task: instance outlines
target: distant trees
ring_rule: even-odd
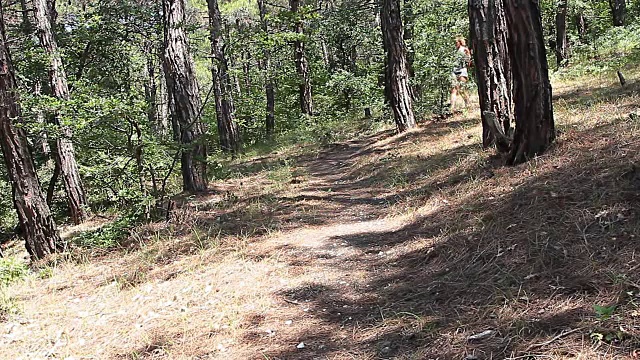
[[[14,122],[21,122],[22,114],[18,101],[17,86],[12,62],[9,53],[4,21],[4,5],[0,4],[0,69],[0,140],[0,144],[7,171],[12,188],[12,195],[14,206],[18,215],[19,225],[23,233],[29,254],[35,259],[40,259],[57,251],[62,244],[56,229],[56,225],[39,183],[29,149],[24,128],[15,126]]]
[[[240,134],[235,119],[235,112],[230,81],[229,76],[227,59],[225,55],[225,44],[222,36],[223,32],[221,15],[218,6],[217,0],[207,0],[208,7],[210,39],[211,45],[212,75],[212,79],[214,91],[218,133],[222,150],[236,155],[240,150]]]
[[[268,139],[272,139],[275,128],[275,97],[274,84],[271,66],[271,52],[266,46],[263,50],[263,59],[259,62],[260,68],[263,73],[264,78],[266,101],[265,130]],[[264,0],[257,0],[261,27],[265,41],[268,37],[269,27],[267,17],[267,8]]]
[[[163,60],[163,65],[167,86],[174,139],[181,145],[181,171],[184,190],[190,192],[204,191],[207,187],[207,146],[204,138],[205,128],[201,120],[201,110],[202,104],[193,61],[190,55],[187,36],[185,29],[185,7],[184,0],[163,0],[164,47]]]
[[[555,51],[556,57],[556,62],[558,67],[565,65],[568,55],[567,19],[568,5],[568,0],[558,0],[555,22],[556,28],[556,47]]]
[[[304,28],[302,17],[300,10],[302,0],[289,0],[289,4],[290,10],[293,14],[294,18],[294,24],[293,28],[295,33],[297,34],[297,38],[293,42],[295,67],[299,78],[298,80],[299,94],[301,112],[306,115],[313,116],[313,107],[312,90],[309,65],[305,51]]]
[[[61,116],[58,112],[50,116],[50,122],[60,129],[60,134],[56,139],[56,143],[54,147],[55,163],[56,168],[51,183],[55,184],[58,174],[62,176],[72,221],[76,224],[83,222],[87,217],[89,208],[76,160],[74,147],[71,140],[72,134],[70,127],[62,123]],[[69,89],[67,83],[67,79],[61,56],[52,28],[51,19],[55,19],[55,2],[43,0],[33,0],[35,23],[36,30],[42,47],[45,51],[49,60],[48,76],[51,94],[64,102],[69,100]]]
[[[609,3],[611,10],[613,21],[614,26],[623,26],[625,22],[626,14],[626,0],[609,0]]]
[[[410,74],[409,67],[407,60],[407,50],[404,40],[404,33],[400,9],[400,0],[382,0],[382,7],[380,8],[381,26],[383,40],[383,44],[386,55],[385,60],[385,93],[390,106],[393,112],[394,118],[398,131],[402,132],[417,126],[413,110],[413,105],[412,92],[409,81]]]

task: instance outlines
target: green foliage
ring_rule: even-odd
[[[468,23],[466,1],[446,0],[437,2],[427,1],[415,1],[413,12],[421,14],[417,18],[414,25],[414,38],[411,46],[415,54],[415,76],[414,83],[416,87],[420,89],[420,96],[416,105],[420,113],[440,113],[448,101],[451,80],[450,79],[454,64],[455,48],[455,37],[461,35],[468,39]],[[470,73],[470,80],[473,81],[473,77]]]
[[[95,230],[87,231],[80,234],[72,238],[72,242],[77,246],[85,248],[110,249],[119,247],[129,234],[130,230],[141,221],[141,217],[139,214],[131,213],[130,214],[122,215],[114,221],[107,224]]]
[[[0,258],[0,287],[5,286],[11,283],[22,279],[27,276],[29,270],[25,263],[21,261],[14,257],[9,257],[7,258]]]
[[[600,37],[587,44],[579,44],[575,46],[573,55],[568,66],[559,70],[556,74],[562,78],[573,78],[585,75],[606,73],[619,70],[630,64],[637,64],[640,60],[640,24],[633,24],[626,27],[611,27]]]
[[[615,305],[609,306],[593,305],[594,310],[598,316],[600,318],[604,320],[610,318],[613,314],[616,308],[616,306]]]

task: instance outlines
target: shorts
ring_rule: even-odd
[[[467,84],[468,80],[468,73],[466,69],[465,69],[458,74],[454,72],[451,73],[451,86],[454,87],[463,87]],[[461,80],[462,76],[466,78],[466,80]]]

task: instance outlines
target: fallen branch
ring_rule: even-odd
[[[579,328],[573,329],[562,333],[547,341],[541,343],[535,344],[530,345],[524,352],[528,352],[534,349],[549,345],[550,344],[564,337],[581,330],[584,329],[581,327]]]
[[[296,301],[287,299],[288,298],[283,298],[283,302],[284,301],[288,303],[296,305],[300,305],[300,303]]]

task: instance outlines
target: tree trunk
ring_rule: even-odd
[[[154,130],[155,134],[161,136],[164,132],[162,121],[160,119],[158,111],[158,86],[156,80],[156,64],[157,54],[153,42],[149,41],[145,41],[144,46],[144,54],[146,61],[146,75],[144,87],[145,97],[147,108],[147,118],[149,122],[149,126]]]
[[[163,60],[163,65],[168,92],[171,100],[170,106],[174,132],[174,138],[178,140],[181,147],[181,170],[183,181],[183,190],[190,192],[197,192],[206,190],[208,184],[206,169],[207,148],[204,136],[205,128],[200,119],[202,106],[199,94],[199,89],[196,77],[194,64],[189,52],[187,35],[184,29],[185,19],[185,5],[184,0],[163,0],[164,47]]]
[[[210,37],[212,57],[212,78],[214,89],[215,102],[217,118],[217,124],[221,147],[223,151],[237,154],[240,149],[240,137],[238,127],[235,120],[235,111],[233,102],[231,86],[229,82],[228,64],[224,52],[225,46],[223,36],[222,20],[217,0],[207,0],[210,29]]]
[[[586,35],[587,28],[587,24],[583,13],[581,12],[575,16],[576,26],[580,41],[584,42]]]
[[[64,185],[68,204],[72,221],[76,224],[83,222],[88,216],[89,208],[75,156],[74,146],[71,140],[72,132],[69,127],[61,123],[60,114],[54,114],[51,118],[51,122],[60,128],[61,134],[56,140],[55,159],[60,168],[60,172]],[[49,79],[52,95],[64,102],[69,100],[69,91],[67,80],[62,61],[52,29],[51,19],[55,18],[55,3],[44,0],[33,0],[35,23],[41,45],[49,57]]]
[[[415,57],[415,52],[412,46],[414,29],[415,24],[416,16],[413,9],[413,0],[405,0],[404,7],[404,24],[403,31],[404,29],[403,39],[407,47],[407,51],[406,55],[407,61],[407,69],[409,73],[410,78],[414,78],[414,70],[413,66]]]
[[[309,65],[305,53],[305,42],[300,39],[293,41],[294,49],[294,58],[296,69],[299,79],[299,91],[300,105],[302,113],[306,115],[313,116],[312,90],[311,85]],[[290,10],[294,15],[295,19],[294,30],[299,36],[303,36],[304,32],[303,23],[299,9],[301,4],[301,0],[289,0]]]
[[[17,88],[13,69],[8,50],[4,24],[4,6],[0,3],[0,66],[2,70],[0,74],[0,144],[12,189],[13,202],[18,215],[19,225],[22,230],[27,250],[33,259],[41,259],[57,251],[62,244],[52,215],[44,197],[29,151],[25,133],[22,127],[15,127],[12,121],[21,121],[21,112],[17,100]]]
[[[610,7],[612,12],[613,22],[613,26],[624,26],[625,19],[626,15],[626,0],[609,0]]]
[[[494,144],[500,152],[509,152],[511,142],[503,140],[509,136],[513,115],[512,82],[511,64],[509,56],[507,27],[503,4],[502,0],[483,0],[479,1],[469,0],[469,8],[471,43],[472,43],[483,129],[483,147],[486,148]],[[496,127],[488,116],[491,112],[500,125]]]
[[[556,13],[556,47],[555,52],[556,56],[557,66],[560,67],[565,65],[565,61],[568,57],[567,28],[566,24],[567,20],[568,0],[559,0]]]
[[[275,99],[273,79],[271,72],[271,53],[267,46],[266,44],[263,53],[264,60],[260,62],[262,71],[264,75],[266,99],[266,114],[265,125],[267,138],[272,139],[275,128]],[[268,35],[268,22],[266,17],[267,13],[266,5],[264,0],[258,0],[258,5],[260,14],[261,26],[266,38]]]
[[[509,51],[511,59],[514,82],[515,130],[511,152],[508,160],[508,164],[518,164],[544,152],[548,148],[555,138],[555,130],[552,103],[552,92],[549,80],[539,4],[537,0],[514,0],[504,2],[509,36]]]
[[[407,50],[403,38],[403,29],[400,11],[400,5],[399,0],[383,0],[383,4],[381,8],[381,24],[383,39],[383,43],[386,54],[386,59],[385,92],[389,103],[394,113],[394,118],[398,131],[402,132],[417,126],[412,107],[412,93],[409,82],[409,73],[406,55]]]

